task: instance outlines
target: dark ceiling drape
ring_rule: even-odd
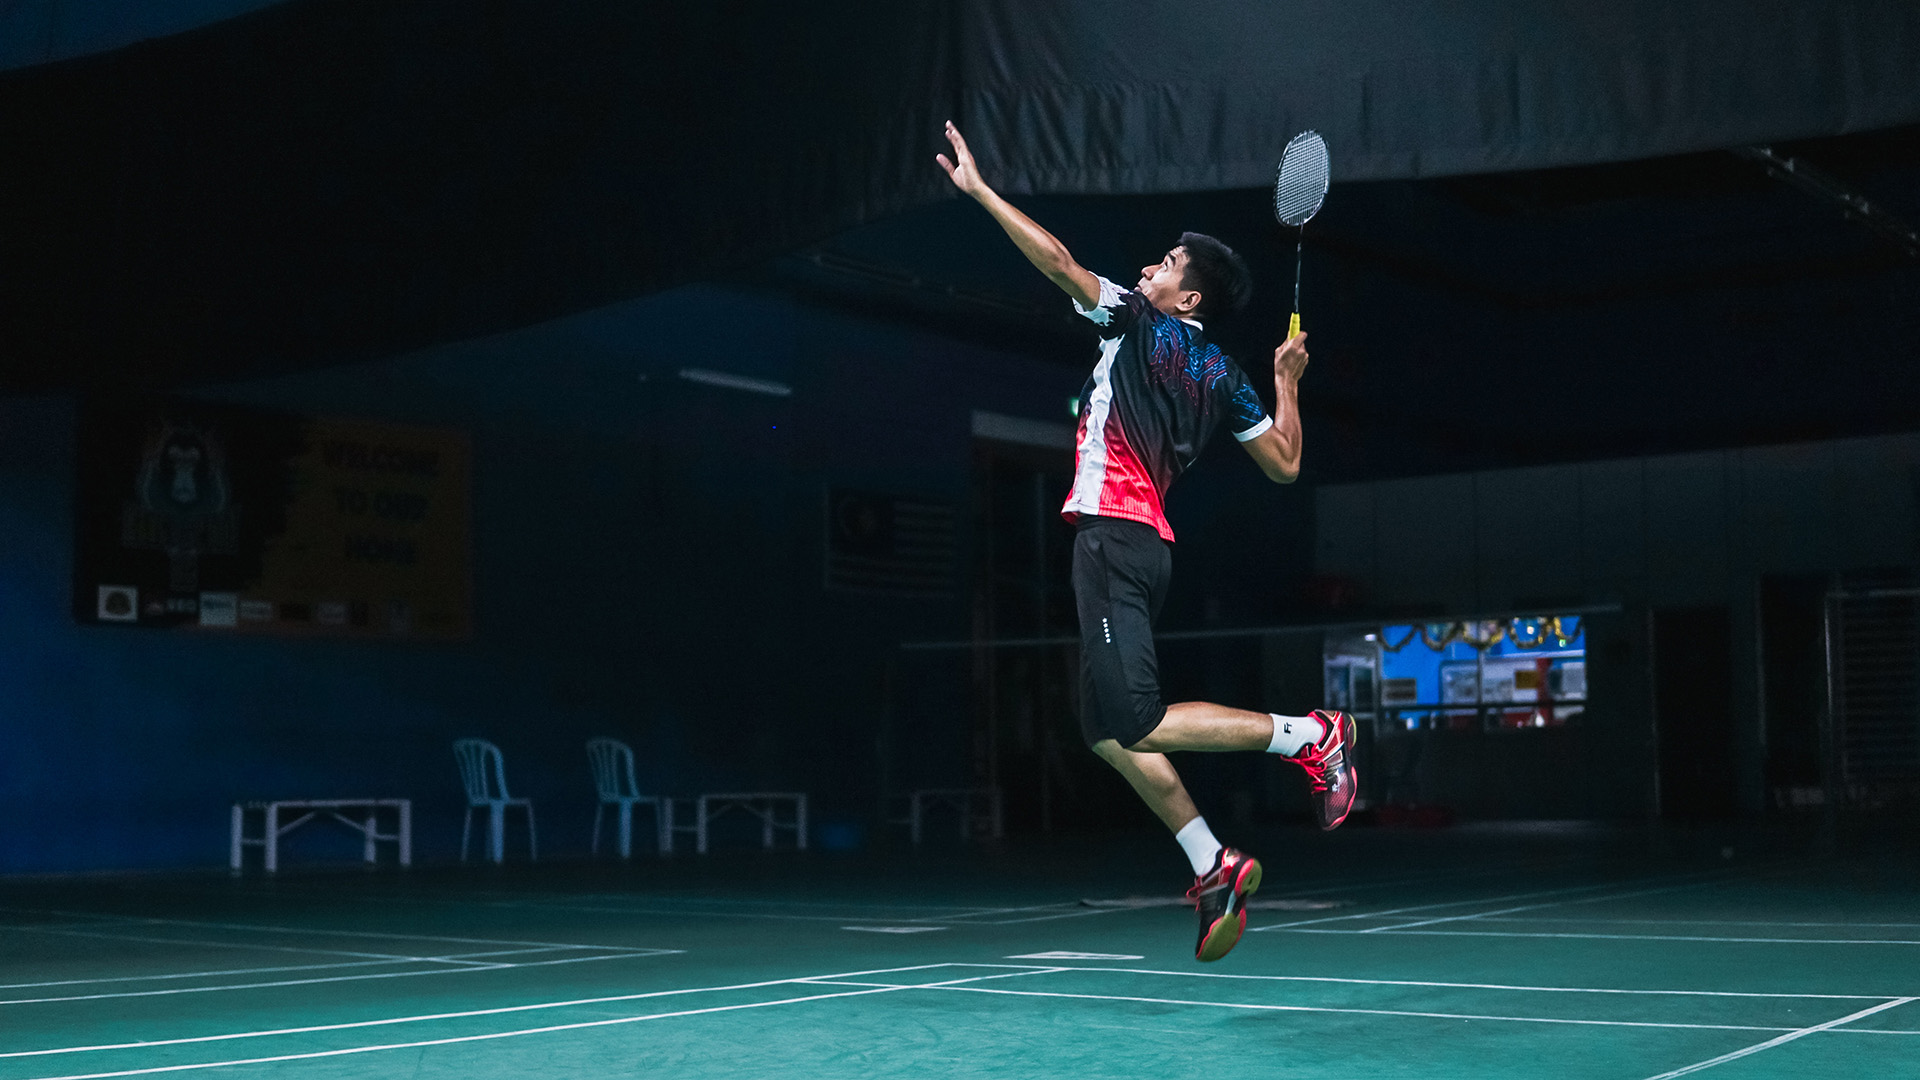
[[[161,383],[330,362],[525,324],[738,266],[950,194],[930,164],[942,119],[960,120],[1005,191],[1143,193],[1263,186],[1288,135],[1310,126],[1328,135],[1336,180],[1417,177],[1607,162],[1920,123],[1920,5],[1907,0],[1392,0],[981,2],[609,4],[542,0],[295,0],[239,19],[113,53],[0,75],[0,370],[12,390],[135,379]]]

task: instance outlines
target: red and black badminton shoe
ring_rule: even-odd
[[[1357,794],[1357,775],[1351,760],[1351,750],[1354,739],[1354,722],[1348,714],[1331,710],[1314,710],[1310,715],[1323,725],[1325,733],[1318,743],[1308,745],[1292,757],[1308,774],[1318,823],[1323,830],[1334,830],[1347,818]]]
[[[1262,872],[1260,862],[1232,848],[1223,848],[1210,872],[1197,878],[1187,897],[1196,903],[1199,919],[1199,936],[1196,948],[1196,959],[1205,962],[1217,960],[1225,956],[1239,940],[1245,928],[1245,898],[1258,890]]]

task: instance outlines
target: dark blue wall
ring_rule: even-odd
[[[474,457],[475,637],[458,645],[368,643],[76,626],[69,613],[75,402],[62,398],[0,400],[0,687],[0,872],[218,865],[226,858],[226,806],[235,799],[368,794],[413,796],[420,857],[447,858],[458,843],[458,789],[449,740],[484,735],[504,747],[512,789],[537,800],[546,851],[583,851],[592,795],[581,742],[595,733],[625,736],[637,747],[642,786],[673,791],[761,785],[812,790],[818,819],[866,819],[875,803],[873,755],[884,656],[894,640],[965,635],[965,581],[951,602],[831,594],[823,589],[824,490],[832,484],[948,499],[966,504],[973,408],[1061,422],[1085,372],[963,345],[761,294],[699,286],[505,335],[387,360],[264,382],[200,388],[195,396],[325,415],[454,427],[471,433]],[[706,367],[790,383],[785,400],[695,385],[675,377],[681,367]]]

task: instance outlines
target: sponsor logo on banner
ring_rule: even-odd
[[[106,622],[137,622],[139,617],[139,591],[137,587],[120,585],[100,585],[97,594],[97,619]]]
[[[238,625],[239,607],[237,594],[222,592],[202,592],[199,599],[199,624],[204,627],[232,628]]]
[[[318,624],[328,626],[344,626],[348,624],[349,606],[345,601],[325,601],[315,604],[314,617]]]
[[[273,622],[275,614],[275,606],[271,601],[253,600],[241,600],[238,605],[238,616],[241,621],[256,623]]]

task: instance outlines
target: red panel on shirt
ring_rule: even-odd
[[[1109,413],[1103,428],[1107,451],[1104,483],[1100,492],[1099,511],[1101,516],[1129,519],[1153,525],[1164,540],[1172,543],[1174,535],[1164,515],[1160,495],[1150,473],[1128,440],[1117,415]]]

